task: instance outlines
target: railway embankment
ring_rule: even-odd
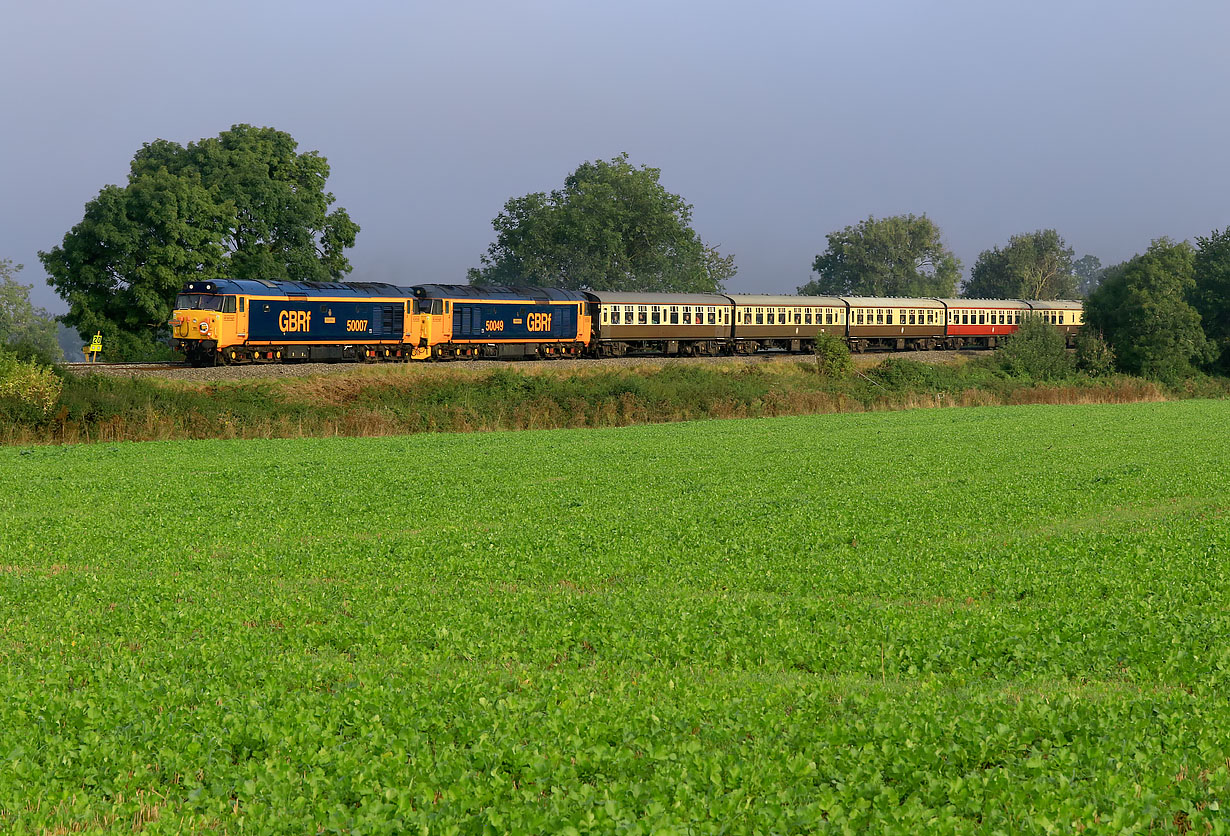
[[[857,358],[851,373],[836,377],[820,374],[813,359],[799,357],[745,360],[495,363],[464,363],[312,367],[278,366],[199,370],[191,369],[63,371],[59,400],[47,410],[0,400],[0,444],[27,444],[226,438],[376,436],[420,433],[621,426],[691,420],[994,405],[1142,402],[1191,397],[1224,397],[1230,393],[1230,381],[1206,378],[1177,389],[1125,375],[1094,378],[1076,374],[1059,380],[1040,381],[1008,375],[994,355],[937,357],[922,355],[936,363],[895,356]]]

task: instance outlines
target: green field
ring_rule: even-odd
[[[1188,401],[1120,406],[1012,407],[709,422],[615,429],[347,439],[187,442],[0,449],[0,832],[280,832],[919,833],[1230,833],[1230,487],[1229,402]]]

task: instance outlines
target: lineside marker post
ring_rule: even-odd
[[[97,362],[97,356],[102,350],[102,337],[101,332],[97,332],[92,339],[88,347],[82,349],[88,355],[90,364]]]

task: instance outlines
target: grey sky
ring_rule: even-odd
[[[694,226],[704,239],[737,257],[737,291],[788,292],[805,281],[826,233],[874,214],[928,213],[969,270],[979,252],[1019,232],[1054,226],[1076,250],[1114,263],[1142,250],[1157,235],[1190,238],[1230,224],[1229,4],[1224,2],[911,2],[771,3],[697,2],[232,2],[3,0],[4,46],[0,54],[0,256],[22,262],[36,302],[61,313],[65,306],[45,284],[36,252],[57,245],[105,183],[123,183],[132,154],[155,137],[188,143],[242,122],[283,129],[331,163],[330,190],[363,228],[351,257],[354,279],[460,283],[493,238],[490,222],[509,197],[555,188],[580,162],[628,152],[633,162],[661,168],[663,184],[694,205]]]

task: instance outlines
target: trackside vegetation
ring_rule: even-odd
[[[757,417],[929,407],[1040,403],[1085,403],[1150,401],[1176,397],[1223,397],[1228,385],[1223,378],[1194,378],[1177,387],[1120,375],[1076,371],[1060,346],[1057,358],[1029,342],[1021,348],[950,364],[923,363],[897,355],[860,359],[857,369],[839,342],[816,358],[749,363],[677,363],[559,368],[549,364],[518,364],[495,368],[470,368],[463,364],[357,367],[333,374],[308,377],[214,382],[127,378],[63,372],[55,382],[62,385],[49,409],[0,394],[0,444],[136,440],[397,435],[421,432],[600,427],[714,418]],[[1028,364],[1008,360],[1026,356]],[[1051,373],[1062,366],[1063,377]]]
[[[254,440],[0,448],[0,833],[220,833],[1227,833],[1230,798],[1230,576],[1230,497],[1219,458],[1230,407],[1221,401],[864,413],[583,430],[351,439]]]

